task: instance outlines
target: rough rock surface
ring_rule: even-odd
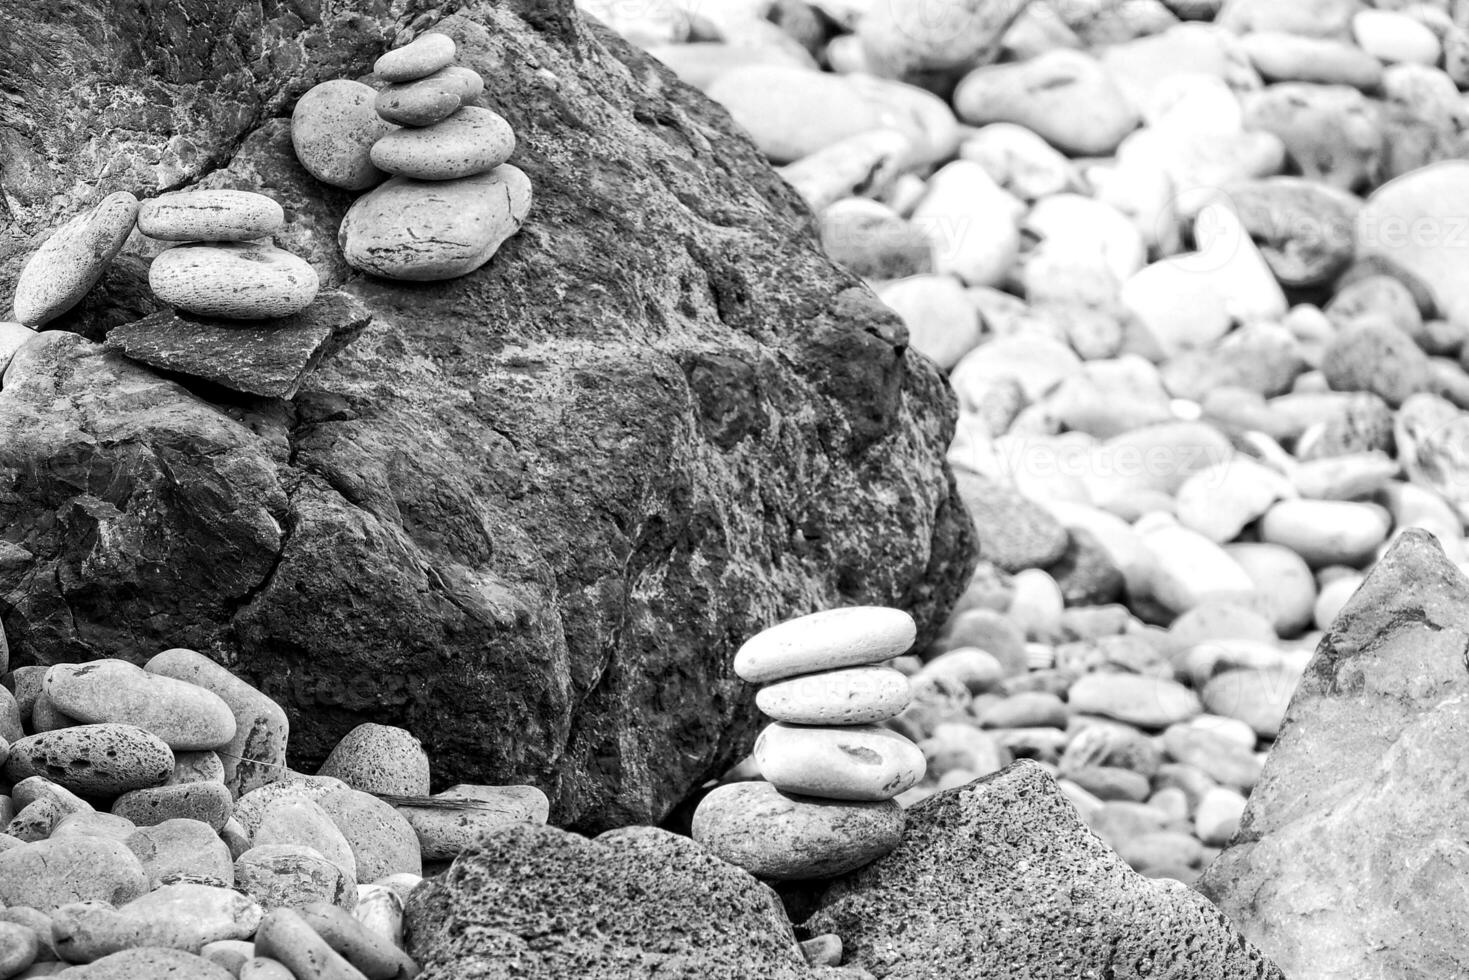
[[[792,980],[809,975],[777,893],[746,872],[721,861],[691,840],[649,826],[614,830],[592,841],[554,828],[520,824],[488,835],[456,861],[448,872],[412,892],[405,918],[409,954],[423,967],[422,980],[508,980],[513,977],[576,977],[588,980],[616,980],[632,976],[702,977],[711,980]]]
[[[1340,613],[1306,670],[1232,844],[1209,868],[1200,887],[1294,980],[1341,980],[1364,977],[1461,975],[1469,966],[1458,909],[1469,886],[1469,814],[1457,802],[1469,795],[1469,775],[1461,761],[1469,734],[1469,583],[1426,532],[1409,529],[1398,541]]]
[[[88,202],[121,187],[146,195],[191,184],[257,189],[281,200],[289,219],[277,242],[312,261],[324,283],[360,300],[374,321],[304,379],[292,405],[190,391],[66,334],[33,345],[5,375],[0,393],[0,605],[18,664],[117,656],[139,661],[178,645],[206,652],[288,706],[297,766],[317,763],[338,737],[363,720],[403,726],[422,737],[440,783],[537,783],[552,797],[554,821],[592,828],[657,819],[701,780],[720,771],[754,733],[753,691],[730,673],[733,648],[765,625],[822,607],[866,602],[910,609],[930,636],[965,583],[972,560],[969,523],[941,459],[953,426],[952,396],[933,366],[907,348],[904,328],[857,280],[819,255],[809,215],[716,106],[602,28],[584,24],[566,0],[455,3],[441,10],[410,0],[235,5],[202,1],[70,4],[56,17],[22,0],[0,0],[0,21],[25,49],[0,79],[0,155],[0,282],[8,282],[34,240]],[[316,81],[362,75],[387,46],[430,27],[455,37],[463,63],[490,82],[480,101],[511,121],[538,197],[524,230],[474,275],[432,286],[347,278],[332,243],[351,195],[313,182],[293,157],[283,117]],[[153,310],[136,296],[148,255],[125,253],[95,301],[52,324],[94,338]]]
[[[805,927],[814,935],[833,932],[843,938],[845,962],[865,968],[878,978],[986,977],[996,980],[1073,980],[1078,977],[1171,978],[1178,980],[1282,980],[1282,973],[1244,939],[1219,911],[1178,882],[1153,881],[1137,874],[1087,828],[1048,774],[1035,763],[1019,762],[994,775],[932,797],[910,810],[906,840],[889,856],[834,883]]]

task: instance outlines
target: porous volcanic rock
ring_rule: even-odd
[[[1079,977],[1108,977],[1119,980],[1161,977],[1200,980],[1283,980],[1282,973],[1240,935],[1220,911],[1179,882],[1144,879],[1087,828],[1044,768],[1024,760],[993,775],[929,798],[911,809],[904,842],[888,856],[834,883],[805,927],[813,935],[833,932],[843,938],[845,963],[861,966],[883,980],[930,980],[935,977],[983,977],[998,980],[1072,980]]]
[[[693,841],[650,826],[613,830],[591,840],[550,827],[518,823],[485,836],[444,874],[412,892],[405,915],[408,952],[422,967],[421,980],[509,980],[513,977],[575,977],[590,980],[617,980],[632,976],[700,977],[709,980],[796,980],[810,975],[777,894],[745,871],[721,861]]]
[[[1463,842],[1469,839],[1469,814],[1460,803],[1469,793],[1469,771],[1461,761],[1469,730],[1469,583],[1427,532],[1408,529],[1379,563],[1337,617],[1306,669],[1243,817],[1239,833],[1206,873],[1200,884],[1250,939],[1271,955],[1292,980],[1324,980],[1379,976],[1455,976],[1469,968],[1458,904],[1469,885]]]
[[[412,0],[234,5],[197,0],[70,4],[60,11],[0,0],[0,19],[27,50],[0,79],[0,160],[5,159],[0,279],[5,284],[46,231],[107,192],[128,188],[142,197],[194,184],[259,190],[280,200],[290,217],[279,243],[312,262],[324,284],[359,300],[373,321],[304,377],[291,405],[180,386],[66,333],[27,346],[0,388],[0,605],[17,665],[118,656],[140,663],[170,646],[201,650],[282,702],[291,718],[293,765],[309,770],[347,730],[364,721],[404,726],[424,741],[438,783],[537,784],[551,796],[554,822],[591,829],[657,820],[692,788],[730,763],[754,735],[753,690],[732,675],[733,649],[764,626],[814,609],[847,604],[893,605],[914,613],[924,644],[942,622],[972,568],[971,528],[942,459],[953,428],[954,400],[934,366],[907,348],[905,328],[857,279],[820,256],[810,215],[717,106],[561,0],[479,0],[442,9]],[[484,267],[460,279],[428,285],[351,276],[332,244],[352,195],[316,184],[293,157],[285,119],[298,96],[323,79],[361,77],[385,48],[431,28],[456,39],[459,63],[486,76],[485,105],[510,120],[537,197],[524,228]],[[83,305],[50,325],[95,339],[152,309],[124,301]],[[134,242],[113,267],[146,279],[147,247]]]

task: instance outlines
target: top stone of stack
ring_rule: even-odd
[[[382,80],[395,83],[411,81],[426,77],[449,65],[455,56],[456,48],[454,41],[446,35],[435,33],[426,33],[405,46],[384,54],[374,63],[374,72]]]
[[[911,647],[916,638],[916,626],[911,616],[902,610],[872,606],[861,606],[822,611],[784,622],[765,630],[748,640],[737,652],[734,662],[735,672],[749,683],[764,683],[798,675],[877,663],[901,655]]]

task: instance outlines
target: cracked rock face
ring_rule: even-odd
[[[1469,840],[1469,773],[1461,762],[1469,730],[1469,583],[1426,532],[1409,529],[1379,563],[1339,615],[1307,668],[1233,842],[1206,872],[1200,887],[1294,980],[1461,975],[1469,966],[1469,954],[1462,940],[1462,907],[1469,880],[1464,841]]]
[[[150,249],[134,240],[90,299],[19,356],[0,381],[0,609],[17,665],[120,656],[140,663],[167,647],[197,648],[279,699],[290,713],[292,765],[310,770],[345,732],[364,720],[407,727],[424,741],[440,784],[531,782],[548,791],[555,821],[587,829],[654,820],[751,742],[756,722],[751,690],[731,673],[733,649],[767,624],[842,603],[889,605],[912,611],[927,639],[961,590],[972,564],[970,529],[942,461],[955,413],[944,379],[908,349],[902,325],[856,281],[821,258],[803,208],[716,106],[607,32],[580,22],[567,2],[405,3],[216,4],[209,0],[136,4],[137,23],[101,4],[76,4],[47,24],[29,3],[0,0],[0,18],[28,47],[0,83],[22,100],[0,103],[0,308],[21,260],[46,232],[89,202],[121,188],[146,196],[183,185],[258,190],[282,203],[288,220],[275,239],[366,310],[371,322],[303,374],[291,403],[167,379],[94,342],[158,309],[145,290]],[[489,84],[479,102],[511,122],[538,198],[524,229],[474,274],[442,284],[393,283],[353,275],[334,245],[352,194],[318,183],[294,160],[287,121],[295,99],[322,79],[361,77],[389,44],[430,27],[448,33]]]

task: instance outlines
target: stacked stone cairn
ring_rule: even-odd
[[[137,209],[137,228],[142,234],[158,240],[181,243],[156,256],[149,269],[149,284],[157,297],[182,311],[224,319],[255,320],[285,317],[301,311],[316,297],[320,285],[316,271],[303,259],[270,243],[269,238],[284,225],[284,209],[270,197],[250,191],[226,189],[202,189],[168,193],[143,201]]]
[[[470,68],[450,64],[457,53],[454,41],[446,35],[428,32],[407,45],[383,55],[375,64],[374,79],[382,88],[342,78],[317,85],[300,99],[292,118],[292,139],[299,161],[320,181],[351,190],[372,190],[354,203],[342,222],[338,240],[346,261],[358,270],[386,278],[415,281],[443,280],[465,275],[484,265],[523,224],[531,202],[531,180],[507,161],[517,146],[514,132],[504,118],[489,109],[469,104],[484,91],[484,79]]]
[[[409,980],[419,969],[403,950],[403,902],[424,874],[456,856],[484,831],[520,821],[547,822],[546,795],[530,786],[456,786],[430,797],[428,758],[419,742],[402,728],[364,723],[346,734],[313,777],[286,767],[288,719],[273,699],[198,652],[182,649],[163,651],[142,667],[121,660],[20,667],[5,674],[6,647],[0,633],[0,966],[0,979],[51,975],[71,964],[92,964],[77,976],[116,977],[174,976],[215,980]]]
[[[882,663],[907,652],[916,638],[916,624],[906,612],[882,607],[852,607],[810,614],[772,627],[751,638],[738,650],[733,667],[742,680],[763,685],[755,701],[773,721],[755,742],[754,760],[765,781],[729,783],[714,790],[700,803],[693,819],[692,836],[719,856],[762,877],[779,880],[823,878],[843,874],[888,854],[901,840],[906,817],[894,799],[922,779],[928,766],[922,750],[905,736],[882,725],[908,707],[911,691],[906,675]]]

